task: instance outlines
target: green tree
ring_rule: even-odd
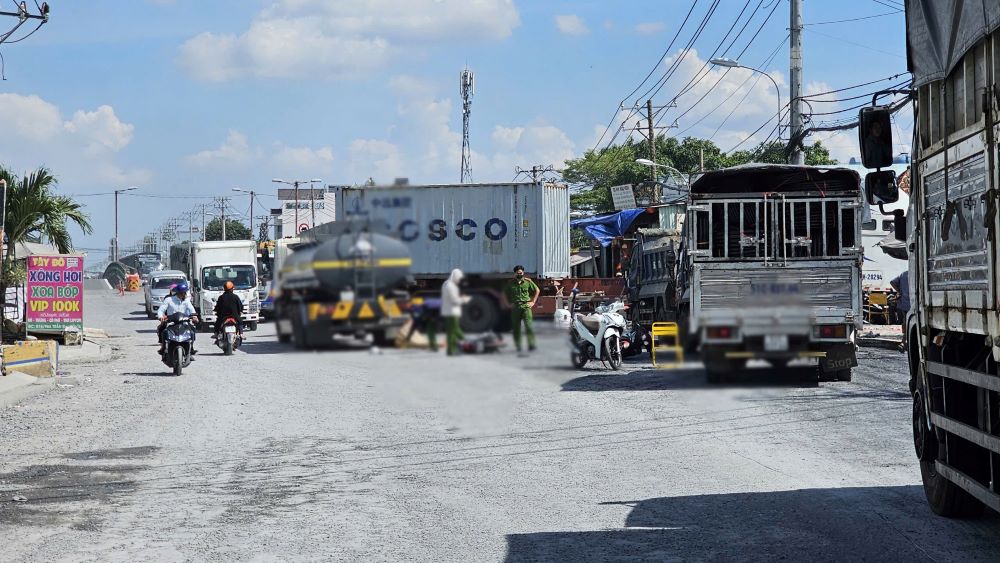
[[[89,234],[93,231],[88,215],[84,212],[81,204],[66,196],[56,194],[57,180],[47,168],[42,167],[29,174],[20,177],[16,176],[6,169],[0,168],[0,177],[7,182],[7,194],[6,219],[4,231],[8,240],[8,260],[16,259],[16,244],[24,242],[49,243],[63,253],[73,252],[72,238],[67,225],[74,224],[85,234]]]
[[[635,159],[650,157],[647,142],[630,139],[620,145],[615,145],[595,151],[589,150],[580,158],[567,161],[562,178],[578,189],[571,196],[571,206],[573,210],[595,213],[606,213],[614,210],[609,188],[616,185],[641,183],[651,179],[650,167],[636,164]],[[661,135],[656,138],[656,162],[673,168],[685,175],[690,175],[703,170],[713,170],[755,162],[764,163],[786,163],[785,143],[777,140],[762,144],[753,149],[737,151],[725,155],[713,141],[690,137],[679,140]],[[829,150],[818,141],[805,149],[806,165],[834,165],[837,161],[830,158]],[[665,168],[655,168],[660,182],[664,180]]]
[[[232,219],[226,219],[226,240],[252,240],[250,229],[240,221]],[[221,217],[216,217],[209,222],[206,226],[205,233],[205,240],[211,241],[222,240],[222,222]]]

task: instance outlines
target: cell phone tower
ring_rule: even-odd
[[[471,109],[472,99],[475,93],[475,88],[474,73],[467,68],[460,73],[460,93],[463,99],[463,135],[461,173],[460,183],[472,183],[471,156],[470,142],[469,138]]]

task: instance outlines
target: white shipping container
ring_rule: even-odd
[[[485,276],[508,275],[514,266],[520,264],[532,275],[540,277],[565,277],[569,275],[569,194],[566,185],[534,183],[508,183],[504,184],[435,185],[406,185],[379,187],[343,187],[336,189],[336,220],[362,220],[383,221],[395,235],[408,244],[413,258],[413,275],[418,276],[444,276],[457,266],[468,274]]]

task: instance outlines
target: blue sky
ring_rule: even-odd
[[[233,196],[232,209],[245,214],[250,200],[231,191],[234,186],[257,189],[263,207],[275,205],[273,177],[325,179],[328,183],[347,184],[405,176],[415,183],[458,181],[461,125],[458,72],[468,64],[478,77],[472,116],[473,175],[476,181],[510,181],[517,166],[560,163],[593,147],[624,96],[642,82],[669,44],[694,0],[627,1],[463,0],[99,0],[80,2],[51,1],[52,21],[27,40],[0,48],[6,63],[0,98],[0,162],[20,172],[47,164],[60,179],[62,192],[83,195],[136,184],[142,189],[121,198],[121,241],[125,245],[212,196]],[[808,26],[804,36],[807,94],[872,81],[905,71],[904,17],[899,13],[858,21]],[[774,85],[743,70],[714,70],[664,115],[663,125],[690,109],[668,133],[710,137],[725,151],[775,116]],[[663,106],[672,100],[722,40],[744,6],[748,6],[736,30],[758,9],[728,55],[732,57],[762,28],[739,61],[756,67],[778,49],[766,68],[779,84],[786,103],[788,0],[720,0],[704,31],[653,101]],[[886,14],[899,0],[804,0],[805,24]],[[84,196],[95,225],[94,235],[76,238],[83,248],[105,248],[113,233],[112,196]],[[657,79],[675,60],[714,0],[698,0],[688,23],[652,78]],[[854,154],[854,132],[820,136],[842,160]],[[897,142],[908,144],[912,119],[900,113]],[[815,112],[843,109],[859,102],[835,102],[814,103]],[[846,93],[855,96],[891,83],[883,82]],[[747,143],[763,139],[774,125],[768,125]],[[852,116],[852,111],[813,119],[817,121]],[[720,103],[720,110],[696,122]]]

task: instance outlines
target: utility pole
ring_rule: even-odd
[[[650,159],[652,162],[656,162],[655,145],[655,139],[653,119],[653,111],[652,100],[648,99],[646,104],[647,114],[647,122]],[[651,180],[656,181],[656,170],[654,166],[650,167]]]
[[[801,147],[804,140],[801,136],[803,126],[802,113],[803,57],[802,42],[802,29],[801,0],[790,0],[790,103],[789,113],[790,119],[789,139],[791,144],[790,149],[790,164],[804,164],[804,154]]]
[[[310,197],[311,219],[311,228],[316,228],[315,207],[315,195],[314,191],[315,189],[312,183],[310,183]]]
[[[207,211],[206,204],[201,204],[202,220],[202,231],[201,233],[202,241],[206,241],[206,236],[207,228],[206,219]]]

